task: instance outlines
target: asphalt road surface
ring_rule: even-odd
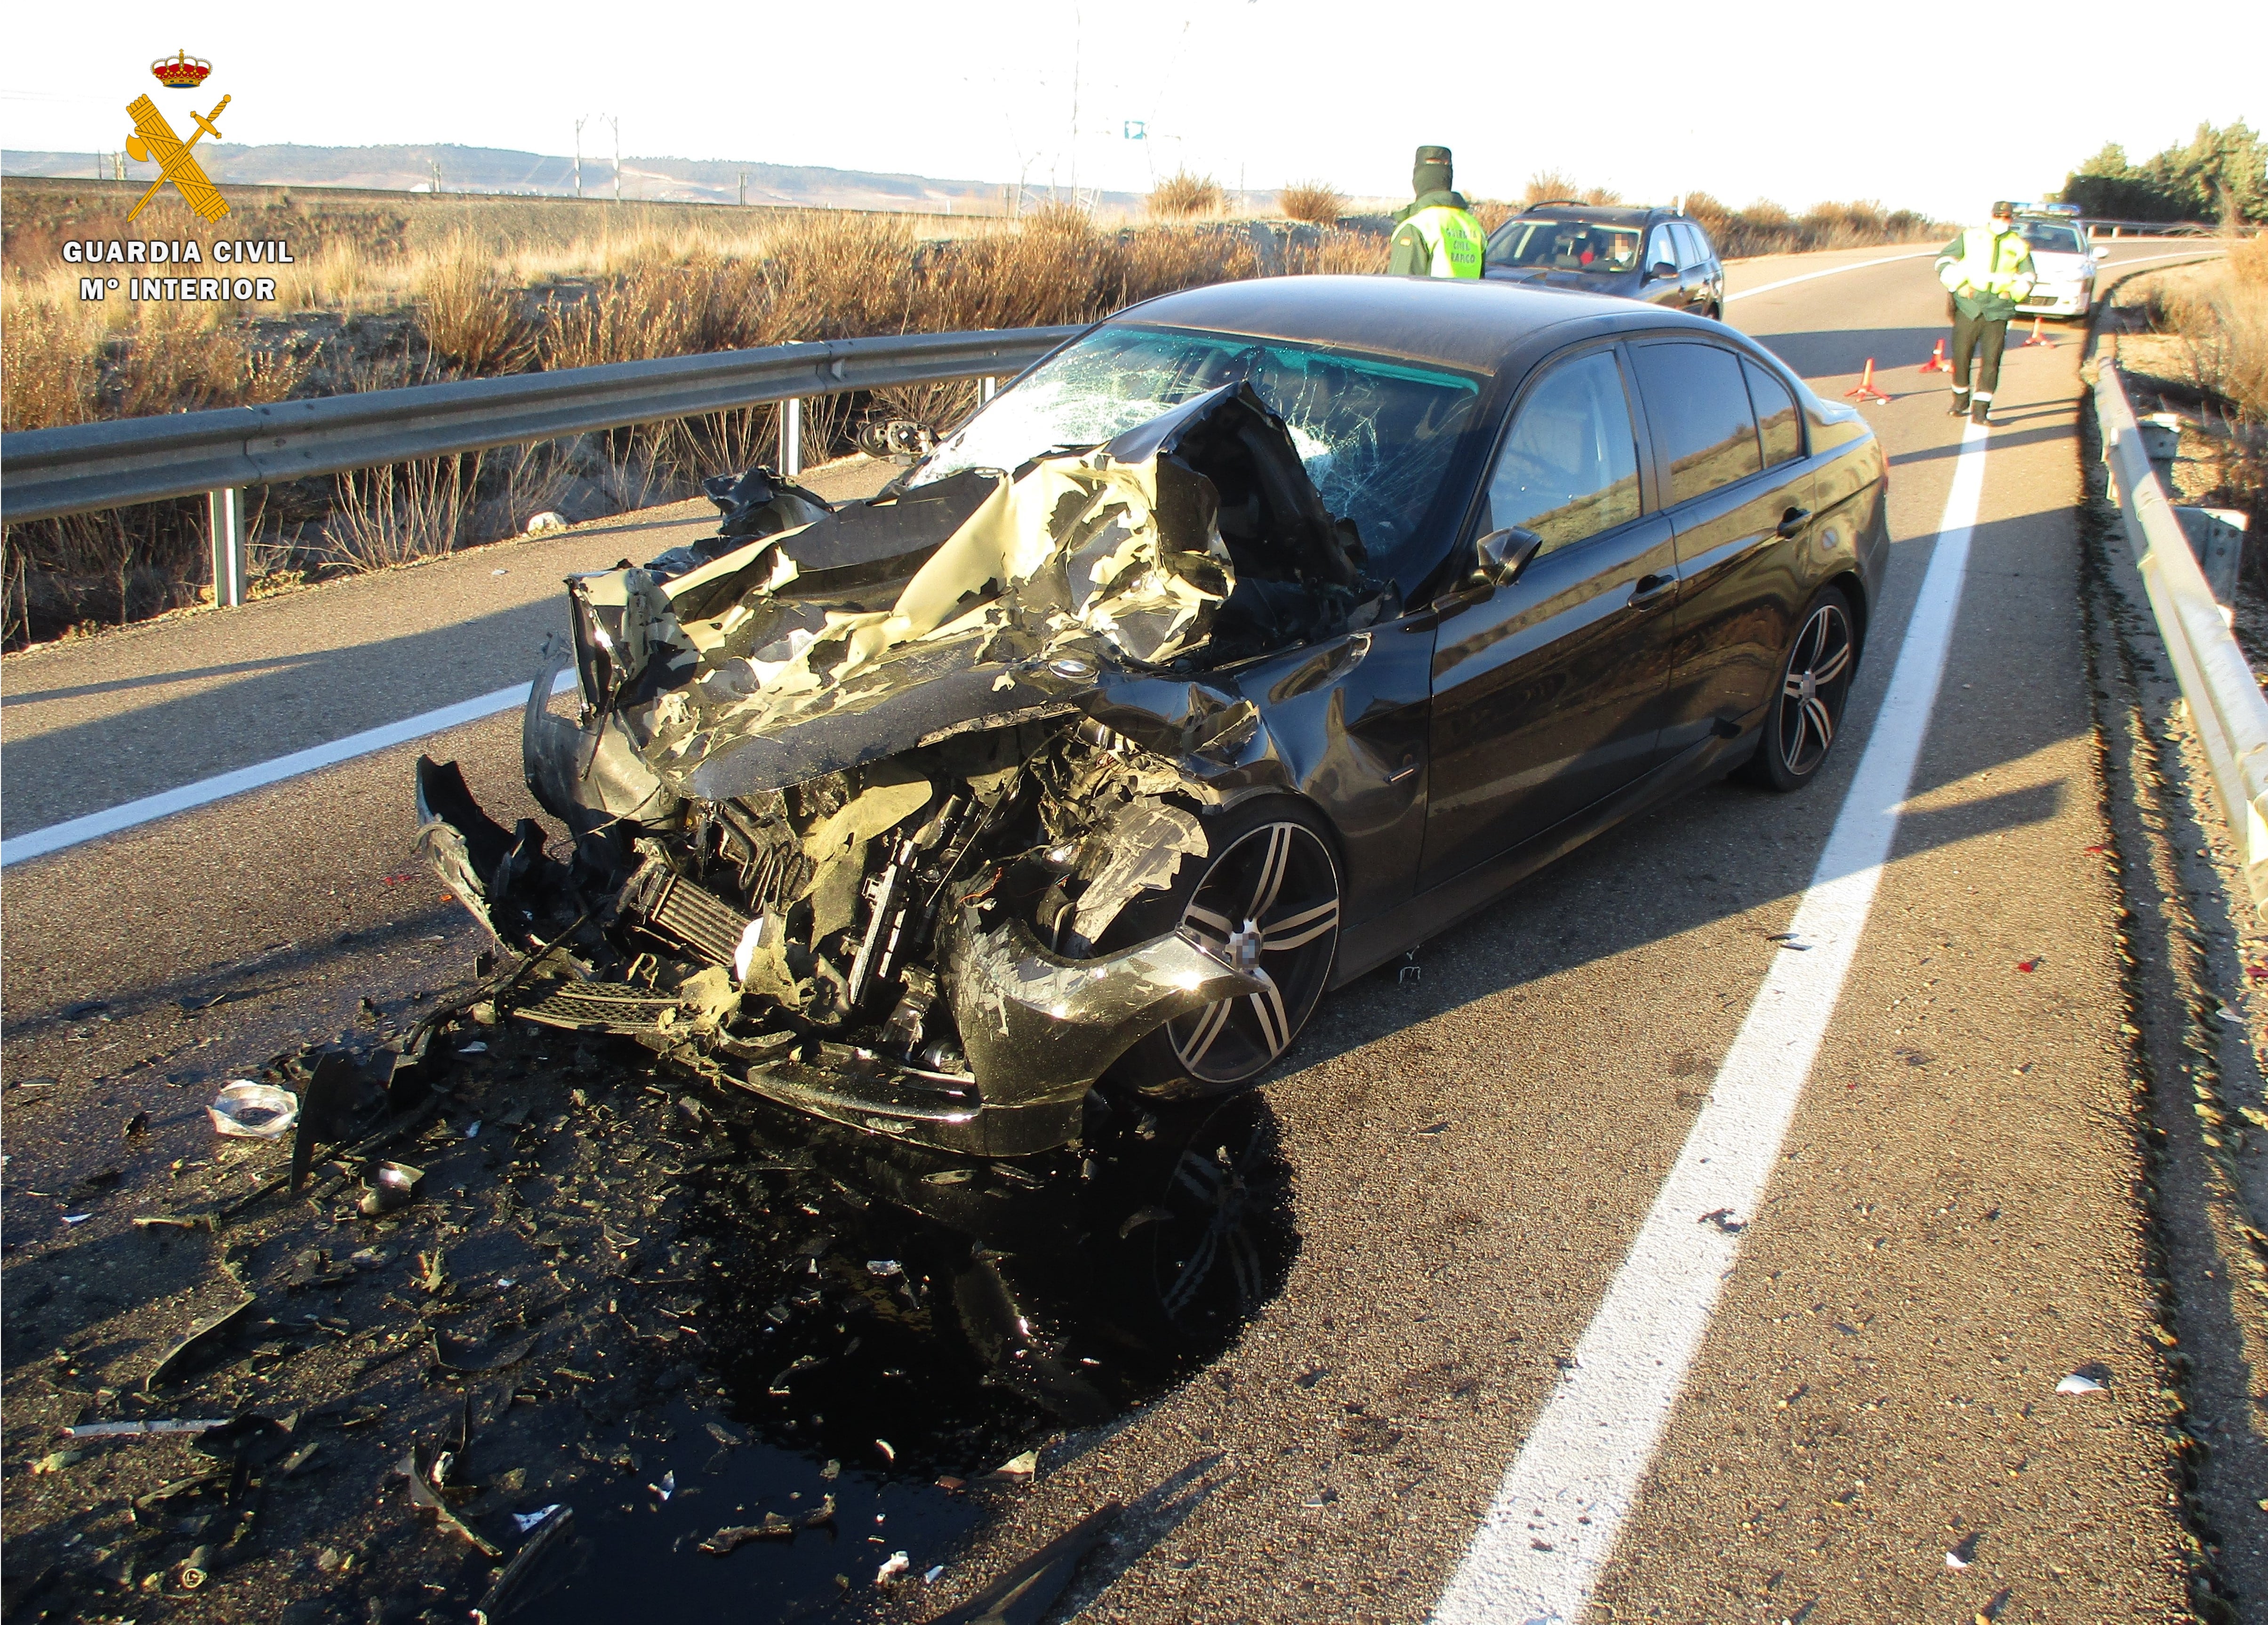
[[[1788,799],[1722,785],[1593,843],[1419,955],[1420,975],[1373,974],[1329,1003],[1266,1097],[1293,1182],[1297,1251],[1281,1289],[1204,1370],[1110,1426],[1068,1434],[963,1548],[913,1557],[950,1566],[905,1618],[961,1599],[1105,1500],[1130,1508],[1063,1606],[1092,1621],[1527,1619],[1720,1621],[2157,1621],[2187,1617],[2174,1408],[2154,1311],[2108,829],[2079,600],[2078,331],[2008,352],[1993,428],[1977,435],[1947,416],[1941,379],[1916,373],[1943,321],[1926,250],[1869,249],[1737,265],[1730,318],[1837,398],[1872,358],[1890,402],[1865,408],[1890,453],[1893,558],[1837,753],[1819,783]],[[497,816],[528,812],[508,712],[7,867],[4,985],[9,1279],[118,1242],[175,1159],[204,1156],[209,1089],[290,1044],[352,1033],[363,997],[389,1011],[468,978],[477,942],[410,853],[413,757],[453,756]],[[521,683],[561,609],[560,575],[659,550],[688,507],[12,657],[0,669],[8,839]],[[146,1146],[99,1203],[62,1195],[136,1111],[151,1114]],[[9,1465],[48,1449],[17,1409]],[[1684,1189],[1733,1193],[1711,1213],[1676,1208]],[[2104,1392],[2058,1393],[2084,1367]],[[2118,246],[2111,270],[2166,248]]]

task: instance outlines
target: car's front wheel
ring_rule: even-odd
[[[1335,962],[1343,895],[1342,876],[1333,842],[1321,818],[1300,801],[1266,795],[1204,820],[1208,848],[1203,860],[1185,860],[1173,886],[1126,911],[1109,935],[1132,942],[1178,927],[1189,931],[1226,960],[1258,973],[1264,986],[1169,1022],[1138,1042],[1115,1070],[1116,1078],[1145,1095],[1187,1098],[1228,1092],[1258,1076],[1290,1048],[1319,1002]]]
[[[1793,791],[1810,782],[1824,763],[1839,733],[1858,654],[1851,605],[1841,591],[1832,587],[1822,589],[1802,617],[1780,669],[1778,684],[1755,753],[1744,770],[1751,779],[1778,792]]]

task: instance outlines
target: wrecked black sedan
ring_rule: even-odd
[[[722,1083],[858,1127],[953,1153],[1012,1156],[1078,1143],[1115,1099],[1205,1097],[1248,1086],[1287,1052],[1324,995],[1484,905],[1526,873],[1675,791],[1737,767],[1783,791],[1813,779],[1833,745],[1887,558],[1882,454],[1854,410],[1822,403],[1761,347],[1718,324],[1617,300],[1490,284],[1307,277],[1211,286],[1134,306],[1062,347],[918,458],[880,497],[836,508],[762,469],[717,482],[721,534],[647,564],[570,580],[575,639],[536,679],[525,720],[526,782],[569,839],[488,819],[452,764],[420,764],[421,842],[447,884],[520,959],[487,1007],[497,1016],[637,1039]],[[578,720],[551,714],[545,701],[570,658],[581,680]]]

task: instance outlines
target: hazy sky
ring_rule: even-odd
[[[924,7],[873,0],[831,4],[487,7],[401,0],[378,7],[188,7],[128,2],[98,11],[26,6],[0,28],[0,146],[94,151],[123,144],[127,100],[148,89],[184,114],[190,94],[155,90],[148,63],[182,47],[216,64],[198,106],[233,94],[219,128],[231,144],[446,142],[567,153],[578,114],[616,114],[625,154],[742,159],[1010,181],[1138,190],[1181,164],[1256,189],[1314,176],[1357,196],[1404,192],[1412,147],[1433,140],[1455,148],[1460,185],[1481,196],[1514,191],[1545,167],[1646,199],[1704,188],[1732,202],[1864,197],[1964,217],[1994,196],[2036,195],[2110,139],[2140,155],[2186,137],[2201,119],[2268,129],[2268,4],[2209,0],[2181,9],[2181,70],[2116,76],[2153,47],[2134,26],[2151,8],[2085,0],[2020,8],[1582,0],[1542,6],[1440,0],[1421,6],[1336,0],[1161,0],[1153,4],[988,0]],[[603,154],[613,137],[594,123],[585,151]],[[1979,66],[1979,36],[2000,34]],[[2039,32],[1999,24],[2022,13]]]

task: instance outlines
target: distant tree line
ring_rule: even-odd
[[[2217,222],[2231,227],[2268,219],[2268,143],[2240,120],[2225,128],[2202,122],[2188,144],[2173,145],[2138,165],[2130,161],[2121,145],[2111,142],[2068,176],[2060,200],[2078,205],[2090,218],[2159,222]]]

